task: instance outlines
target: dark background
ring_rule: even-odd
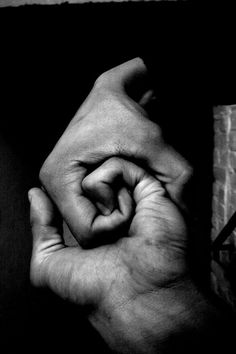
[[[167,139],[188,159],[195,169],[194,188],[189,195],[196,219],[199,225],[198,244],[195,249],[200,256],[196,268],[200,272],[206,286],[209,279],[209,246],[210,242],[213,132],[212,105],[235,103],[234,90],[230,87],[234,81],[234,43],[230,9],[214,7],[209,9],[199,6],[194,6],[190,3],[119,3],[24,7],[0,9],[0,224],[0,341],[6,345],[4,352],[14,353],[23,349],[26,353],[41,351],[54,353],[75,351],[79,353],[106,352],[102,342],[89,326],[79,309],[62,302],[51,294],[31,288],[29,282],[29,265],[31,249],[31,237],[28,220],[27,190],[33,186],[39,185],[38,172],[42,163],[89,92],[97,76],[106,70],[136,56],[141,56],[146,62],[158,99],[158,106],[153,108],[151,117],[161,125]],[[202,266],[206,270],[201,273]]]

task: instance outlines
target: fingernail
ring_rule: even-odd
[[[106,216],[110,215],[112,211],[110,210],[105,206],[99,202],[96,203],[96,204],[101,213],[105,216]]]
[[[32,199],[32,195],[29,191],[28,194],[28,199],[31,204]]]

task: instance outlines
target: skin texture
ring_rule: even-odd
[[[78,242],[85,247],[92,247],[94,235],[98,234],[93,225],[93,220],[96,214],[96,210],[91,202],[84,193],[82,186],[82,181],[91,171],[110,157],[121,157],[132,160],[151,170],[154,176],[158,178],[164,185],[171,199],[183,208],[182,195],[183,187],[190,177],[192,172],[190,165],[171,146],[167,145],[163,139],[160,127],[150,120],[145,109],[153,98],[153,93],[148,79],[147,70],[141,58],[135,58],[102,74],[96,81],[91,92],[74,117],[51,153],[46,160],[40,172],[40,178],[43,186],[53,200]],[[99,202],[111,211],[113,206],[109,199],[101,197]]]
[[[189,235],[181,210],[185,208],[182,197],[184,187],[192,172],[187,162],[164,141],[160,127],[150,120],[145,109],[153,97],[153,93],[148,82],[146,68],[141,59],[136,58],[100,75],[90,94],[73,119],[42,167],[40,175],[44,190],[32,189],[29,193],[33,239],[33,249],[31,263],[31,281],[37,287],[47,287],[64,299],[73,302],[87,311],[87,317],[113,351],[119,353],[195,353],[212,347],[212,333],[216,338],[220,314],[192,281],[187,260]],[[78,242],[76,247],[66,247],[62,236],[58,210]]]
[[[183,332],[185,328],[196,329],[201,321],[199,310],[206,307],[205,301],[189,278],[186,258],[187,244],[187,232],[185,223],[179,209],[167,197],[164,189],[159,181],[132,162],[117,158],[111,158],[102,165],[84,180],[84,185],[87,190],[93,185],[93,191],[97,188],[96,196],[100,194],[105,184],[109,194],[113,194],[113,198],[117,198],[117,208],[110,214],[104,216],[98,208],[93,227],[109,227],[116,232],[124,220],[129,221],[127,233],[120,233],[118,238],[104,241],[99,238],[100,233],[94,236],[99,237],[95,246],[88,250],[81,247],[65,247],[52,202],[41,189],[34,188],[28,193],[31,204],[31,221],[33,236],[33,250],[31,264],[31,281],[37,287],[48,287],[61,297],[88,309],[88,318],[114,352],[125,353],[149,353],[164,352],[171,337]],[[120,187],[116,196],[113,185],[119,175],[121,180]],[[194,312],[198,309],[198,317]]]

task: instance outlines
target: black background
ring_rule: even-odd
[[[1,330],[0,339],[6,342],[6,352],[18,352],[21,348],[26,352],[71,352],[86,353],[105,352],[102,342],[89,326],[78,309],[61,301],[45,291],[38,291],[30,287],[28,274],[31,248],[31,236],[28,223],[27,189],[38,184],[38,172],[42,163],[89,92],[98,75],[110,68],[136,56],[141,56],[147,64],[158,99],[158,106],[153,109],[152,118],[162,126],[166,137],[191,163],[195,169],[194,189],[191,195],[192,205],[202,231],[198,236],[198,250],[201,254],[196,269],[206,266],[203,278],[208,279],[211,206],[213,131],[212,105],[235,103],[234,85],[234,33],[231,9],[216,7],[193,6],[191,2],[183,3],[118,3],[51,6],[28,6],[0,9],[0,132],[1,136],[0,177],[0,314]]]

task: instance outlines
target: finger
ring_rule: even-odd
[[[64,299],[68,300],[81,306],[85,306],[88,305],[91,311],[91,306],[96,305],[100,297],[100,293],[99,293],[102,281],[97,275],[97,265],[101,259],[101,255],[94,250],[88,250],[84,251],[77,247],[66,247],[49,254],[43,260],[33,257],[31,263],[31,270],[30,274],[31,278],[31,282],[34,286],[39,287],[48,288]],[[101,274],[104,274],[102,269]]]
[[[128,167],[123,166],[122,159],[112,158],[105,162],[82,180],[82,188],[86,196],[89,196],[103,213],[98,213],[94,216],[90,225],[90,230],[87,230],[87,234],[83,235],[82,243],[83,247],[91,247],[98,243],[110,242],[116,238],[121,236],[121,232],[127,229],[133,213],[133,200],[127,188],[133,184],[134,182],[129,175],[124,178],[123,174]]]
[[[64,247],[62,236],[58,232],[58,226],[55,222],[55,211],[51,202],[44,192],[38,188],[34,188],[29,191],[28,195],[30,203],[30,217],[33,235],[33,249],[30,267],[30,278],[33,285],[37,287],[47,287],[63,298],[66,298],[81,305],[90,305],[95,303],[96,299],[94,295],[94,286],[96,289],[96,254],[87,252],[83,253],[79,247]]]
[[[117,195],[118,203],[117,208],[108,216],[99,215],[94,221],[92,225],[92,238],[90,238],[88,243],[89,247],[92,247],[106,243],[112,243],[118,239],[128,235],[128,231],[134,210],[134,204],[132,198],[127,189],[124,187],[118,191],[118,197]]]
[[[105,234],[110,233],[114,239],[114,236],[116,231],[129,225],[134,209],[132,198],[128,190],[132,193],[135,187],[144,177],[146,175],[144,170],[130,162],[119,158],[110,158],[83,180],[83,187],[90,195],[96,188],[96,196],[99,196],[99,200],[105,205],[110,200],[106,200],[107,195],[103,195],[104,187],[117,192],[117,201],[116,208],[112,211],[110,215],[100,215],[95,218],[91,226],[92,228],[93,241],[98,242],[102,239],[98,235],[100,234],[104,240]],[[90,240],[92,243],[92,236]]]
[[[83,181],[82,182],[82,188],[84,192],[88,197],[88,198],[94,202],[103,215],[110,215],[114,209],[115,208],[116,200],[115,194],[113,190],[110,185],[102,180],[102,176],[98,176],[99,172],[103,170],[99,169],[98,173],[94,174],[95,173],[92,173],[85,177]]]
[[[144,62],[141,58],[137,57],[113,68],[107,71],[100,76],[96,82],[96,87],[106,87],[111,90],[120,91],[124,91],[133,99],[137,102],[150,90],[150,79],[148,75],[148,71],[146,66]]]
[[[130,235],[141,234],[138,232],[133,232],[135,227],[132,227],[132,232],[130,233],[130,227],[133,220],[133,215],[137,213],[145,217],[139,226],[144,232],[147,225],[148,219],[156,218],[158,214],[162,216],[160,209],[156,207],[157,203],[159,207],[164,205],[168,212],[165,191],[160,182],[154,177],[148,174],[140,167],[129,161],[119,158],[113,158],[115,157],[109,159],[104,163],[90,175],[86,177],[85,185],[87,183],[86,189],[93,185],[98,187],[104,183],[109,185],[114,189],[112,186],[117,180],[119,178],[123,186],[119,191],[117,199],[118,199],[118,207],[108,216],[99,215],[92,224],[93,236],[89,241],[91,246],[101,243],[116,240],[118,236],[119,238]],[[121,233],[117,235],[116,231],[120,231],[125,229],[126,233]],[[133,198],[133,208],[131,208],[130,202]],[[153,208],[153,212],[149,211]],[[150,231],[150,224],[148,228]]]
[[[52,252],[59,248],[64,247],[62,235],[60,233],[61,225],[62,224],[58,222],[58,218],[52,203],[46,195],[40,188],[34,188],[29,191],[28,195],[30,203],[30,220],[32,229],[33,237],[33,243],[34,253],[39,254]]]
[[[58,202],[62,214],[72,232],[82,247],[88,248],[106,242],[110,242],[116,238],[122,236],[121,231],[127,229],[133,213],[133,201],[128,189],[132,190],[146,172],[132,163],[118,158],[110,158],[90,174],[82,179],[82,174],[78,179],[78,174],[76,174],[78,184],[66,189],[63,196],[61,194]],[[94,206],[99,203],[106,209],[110,212],[104,215]],[[92,202],[87,198],[92,195]],[[116,184],[119,178],[119,185]],[[113,199],[112,204],[109,198]],[[111,204],[113,208],[111,211]],[[74,191],[72,188],[76,188]]]
[[[40,175],[42,182],[47,190],[50,194],[50,196],[56,205],[73,236],[75,237],[79,244],[83,245],[85,239],[88,238],[91,232],[91,226],[94,219],[99,212],[96,206],[84,193],[82,189],[82,182],[86,175],[86,168],[80,165],[67,174],[63,164],[59,164],[58,169],[56,174],[57,178],[51,178],[49,174],[45,173],[46,169],[43,172],[43,177]],[[48,162],[50,159],[50,155],[47,160]]]
[[[114,169],[110,168],[106,169],[106,164],[102,167],[100,167],[89,175],[85,177],[85,171],[80,165],[80,169],[76,174],[76,181],[70,181],[65,188],[57,189],[54,194],[51,188],[51,195],[58,207],[70,230],[81,246],[85,248],[91,247],[99,243],[104,243],[104,239],[108,240],[108,234],[112,238],[116,236],[119,231],[127,225],[131,217],[133,209],[133,201],[128,191],[121,189],[115,197],[114,190],[114,181],[122,172],[119,164],[113,165]]]
[[[33,188],[28,192],[28,196],[30,203],[30,221],[32,226],[38,225],[47,226],[51,225],[53,222],[54,213],[53,206],[49,199],[46,195],[41,189],[37,188]]]
[[[148,143],[147,149],[140,141],[136,140],[136,144],[131,140],[134,145],[133,148],[139,151],[139,157],[148,162],[149,167],[153,170],[157,178],[164,183],[170,197],[177,205],[183,209],[187,208],[184,199],[184,193],[185,187],[191,178],[193,173],[192,167],[189,164],[174,148],[165,143],[161,135],[156,134],[156,140],[151,143],[151,139],[144,140]],[[107,76],[111,81],[111,86],[117,89],[122,86],[128,95],[136,101],[146,110],[150,104],[155,98],[154,92],[151,86],[147,68],[141,58],[134,58],[134,59],[126,62],[105,73],[105,77]],[[127,138],[125,145],[128,153]],[[144,149],[140,152],[140,145]],[[151,128],[150,128],[145,131],[149,132]],[[140,129],[145,130],[145,126]],[[139,135],[137,131],[137,138]]]
[[[185,211],[187,207],[185,203],[184,193],[187,185],[191,179],[193,174],[193,170],[187,160],[185,159],[176,151],[170,146],[164,142],[159,146],[158,145],[154,151],[143,150],[144,158],[146,154],[146,158],[149,166],[153,171],[157,179],[164,183],[166,190],[171,200],[179,207]]]
[[[147,119],[147,112],[140,108],[147,108],[153,99],[154,95],[150,83],[146,66],[141,58],[134,58],[106,72],[100,76],[95,87],[94,92],[96,92],[96,87],[104,87],[109,88],[104,93],[115,91],[120,93],[120,99],[126,108],[132,107],[136,109],[135,114],[130,116],[134,119],[129,119],[129,115],[125,115],[125,119],[121,121],[120,125],[124,126],[122,132],[123,136],[119,133],[119,144],[118,149],[115,141],[107,135],[103,136],[103,141],[111,141],[111,145],[107,144],[107,157],[112,155],[117,156],[117,150],[124,156],[137,158],[146,162],[146,164],[160,180],[164,183],[171,199],[182,209],[186,208],[184,201],[183,194],[185,187],[192,175],[192,169],[188,162],[176,151],[164,141],[160,127]],[[113,121],[113,125],[120,121],[114,113],[115,118]],[[134,105],[130,97],[140,105]],[[107,129],[110,135],[112,127]],[[118,125],[115,130],[119,131],[120,126]],[[99,141],[95,142],[99,147]],[[97,123],[93,122],[94,126]]]

